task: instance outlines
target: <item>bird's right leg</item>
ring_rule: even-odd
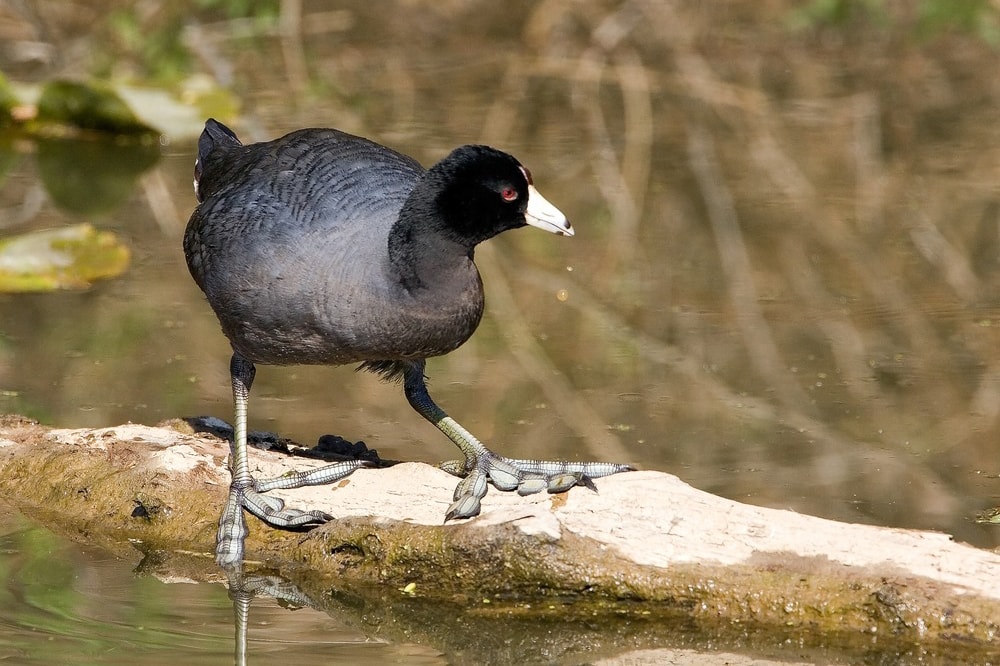
[[[522,496],[546,490],[551,493],[565,492],[578,484],[597,491],[593,479],[632,470],[633,466],[617,463],[511,459],[493,452],[457,422],[446,414],[430,397],[423,372],[425,365],[423,360],[408,363],[404,370],[404,392],[411,406],[456,444],[465,456],[465,460],[442,463],[442,469],[463,478],[455,490],[453,504],[448,508],[445,519],[469,518],[479,514],[481,506],[480,500],[486,495],[488,483],[503,491],[517,490]]]
[[[275,489],[324,484],[343,478],[359,468],[367,465],[366,461],[351,461],[336,463],[305,472],[297,472],[266,480],[256,480],[250,472],[247,450],[247,421],[249,393],[255,376],[254,364],[237,353],[233,353],[230,366],[235,415],[230,455],[231,485],[229,494],[220,519],[216,547],[216,562],[223,566],[233,566],[243,560],[244,544],[248,531],[243,508],[274,527],[306,529],[320,525],[333,518],[323,511],[303,511],[286,507],[281,499],[265,496],[264,492]]]

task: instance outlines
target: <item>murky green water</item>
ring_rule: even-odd
[[[192,72],[216,76],[242,101],[240,135],[254,141],[307,125],[331,125],[378,139],[429,164],[460,143],[487,142],[506,148],[532,169],[540,190],[570,216],[578,235],[568,240],[522,230],[492,241],[477,257],[488,289],[487,317],[471,342],[429,365],[432,392],[445,409],[501,452],[516,456],[617,459],[674,473],[696,487],[739,500],[858,522],[946,531],[982,547],[1000,546],[1000,529],[972,522],[975,513],[1000,503],[1000,337],[1000,223],[997,185],[1000,127],[996,122],[998,53],[967,35],[889,43],[876,28],[788,32],[780,14],[757,16],[737,5],[672,11],[670,3],[578,4],[405,3],[388,12],[360,3],[306,3],[301,39],[284,39],[214,15],[196,16],[188,33]],[[230,419],[227,342],[184,265],[179,241],[190,210],[194,137],[169,137],[152,160],[119,147],[12,139],[0,145],[0,235],[87,221],[120,234],[134,253],[127,275],[84,291],[0,296],[0,408],[62,426],[96,426],[204,414]],[[23,543],[52,538],[25,523],[5,527],[7,592],[17,602],[0,631],[0,646],[14,663],[125,663],[140,653],[151,664],[182,648],[189,663],[216,663],[232,654],[232,608],[222,586],[165,584],[57,541],[44,555]],[[351,368],[259,368],[251,403],[251,425],[310,443],[327,432],[365,441],[386,457],[438,461],[455,455],[450,444],[412,412],[398,390]],[[339,659],[436,663],[435,649],[371,643],[315,610],[289,612],[263,600],[254,607],[258,652]],[[54,55],[42,60],[7,59],[4,70],[27,81],[79,70],[78,45],[108,40],[97,5],[69,4],[46,19]],[[5,8],[4,39],[21,45],[42,39],[38,15]],[[115,71],[140,71],[127,52]]]
[[[16,664],[216,664],[232,662],[237,652],[233,605],[223,584],[196,583],[190,579],[158,577],[149,571],[143,572],[144,560],[137,550],[133,559],[118,559],[102,551],[79,547],[5,510],[0,531],[0,661]],[[327,613],[307,607],[281,606],[276,599],[263,595],[253,599],[245,649],[247,663],[312,663],[317,654],[326,654],[330,663],[380,664],[385,663],[447,664],[436,649],[398,641],[390,643],[344,625]]]

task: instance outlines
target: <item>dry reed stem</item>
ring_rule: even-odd
[[[606,263],[610,270],[618,273],[616,283],[620,290],[629,290],[639,283],[636,256],[639,246],[639,233],[650,170],[650,154],[653,138],[652,106],[649,83],[639,55],[632,47],[619,48],[620,43],[630,34],[640,16],[628,4],[608,15],[591,31],[591,45],[579,57],[579,75],[575,76],[571,98],[574,107],[582,113],[593,145],[595,181],[610,210],[614,229],[610,237]],[[621,92],[624,116],[624,145],[621,157],[617,155],[601,106],[602,71],[607,67],[609,56],[615,60],[614,79]]]
[[[870,93],[859,93],[853,96],[851,107],[853,112],[855,184],[857,194],[855,198],[856,217],[860,228],[882,228],[884,223],[884,189],[886,177],[886,170],[881,155],[882,138],[880,124],[880,105],[877,97]]]
[[[309,76],[302,39],[302,0],[281,0],[279,26],[280,42],[288,83],[293,94],[300,95],[307,89],[309,82]]]
[[[163,235],[168,238],[178,238],[183,234],[186,222],[178,210],[165,179],[162,166],[156,166],[140,178],[140,184],[149,211]]]
[[[726,277],[730,303],[746,344],[751,363],[764,382],[773,389],[784,404],[804,411],[810,409],[808,401],[798,384],[787,373],[772,332],[760,307],[760,300],[755,284],[753,267],[740,229],[731,194],[726,186],[714,153],[713,141],[707,131],[698,124],[688,127],[688,151],[690,164],[706,205],[708,216]]]
[[[682,80],[690,88],[689,97],[710,105],[712,111],[736,127],[744,127],[751,136],[758,137],[754,142],[772,146],[771,159],[760,162],[764,167],[786,164],[779,172],[766,171],[778,189],[788,197],[788,202],[830,254],[859,275],[862,283],[876,301],[880,310],[891,313],[902,321],[899,331],[908,338],[908,348],[922,350],[922,354],[911,357],[915,372],[945,362],[941,350],[945,347],[935,331],[894,276],[886,271],[887,264],[874,255],[862,232],[848,228],[848,223],[819,198],[817,188],[798,179],[786,183],[782,177],[790,173],[803,173],[789,156],[779,157],[781,142],[772,137],[774,125],[770,119],[779,115],[762,94],[754,95],[752,104],[737,103],[734,97],[720,93],[727,89],[717,78],[709,64],[694,49],[690,36],[698,34],[668,2],[642,4],[644,9],[660,19],[658,24],[665,29],[674,48]],[[855,182],[880,182],[878,147],[869,143],[878,139],[876,132],[859,130],[855,132],[854,150],[856,169],[859,160],[863,162]],[[863,99],[848,111],[854,122],[870,125],[871,105]],[[867,200],[866,213],[871,220],[881,216],[870,208],[882,198],[877,190],[861,198]],[[830,105],[823,108],[826,116],[839,107]]]
[[[839,377],[852,397],[864,404],[877,398],[878,390],[867,361],[866,335],[841,312],[845,309],[838,306],[835,298],[824,286],[821,278],[804,253],[790,239],[782,239],[780,257],[791,288],[801,302],[811,303],[810,312],[816,313],[812,321],[829,345],[839,372]]]

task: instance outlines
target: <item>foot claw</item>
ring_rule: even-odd
[[[587,488],[596,493],[598,490],[596,485],[593,479],[589,476],[585,474],[581,474],[577,479],[577,485],[581,485]],[[550,486],[549,492],[560,492],[558,491],[553,491]],[[630,467],[630,469],[626,471],[633,471]]]
[[[445,522],[455,519],[471,518],[479,514],[481,509],[481,499],[473,495],[464,495],[456,500],[448,509],[445,516]]]
[[[578,474],[568,473],[553,476],[547,479],[547,489],[549,493],[558,493],[567,491],[577,485],[587,485],[594,490],[597,490],[592,481],[585,474]]]
[[[272,526],[288,529],[310,529],[332,520],[332,516],[322,511],[315,510],[305,511],[292,508],[285,508],[285,504],[281,499],[268,496],[251,489],[245,489],[242,495],[242,506],[248,511]]]
[[[501,491],[517,490],[519,495],[526,496],[546,490],[550,493],[562,493],[580,484],[596,492],[597,488],[593,479],[635,469],[630,466],[621,464],[597,462],[571,463],[567,462],[511,459],[486,451],[465,461],[450,461],[441,464],[441,468],[452,474],[465,477],[458,485],[454,494],[454,502],[448,509],[445,520],[472,517],[479,514],[481,507],[480,499],[485,496],[488,482]]]
[[[216,549],[216,562],[223,566],[233,566],[243,559],[243,544],[248,532],[244,515],[245,510],[272,526],[292,530],[309,530],[332,520],[333,516],[325,512],[317,510],[306,511],[287,507],[282,499],[263,494],[269,490],[326,484],[344,477],[362,467],[371,466],[367,461],[345,461],[303,472],[294,472],[272,479],[235,482],[231,485],[229,498],[220,520]]]

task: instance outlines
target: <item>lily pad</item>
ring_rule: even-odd
[[[81,289],[89,287],[94,280],[116,277],[126,270],[130,257],[130,251],[113,232],[95,229],[91,224],[80,224],[64,228],[36,231],[0,240],[0,292],[36,292],[60,289]]]
[[[158,135],[155,130],[139,120],[127,103],[107,84],[96,82],[87,83],[63,80],[53,80],[44,85],[37,103],[37,119],[40,123],[60,125],[111,133],[121,136],[147,137]]]

